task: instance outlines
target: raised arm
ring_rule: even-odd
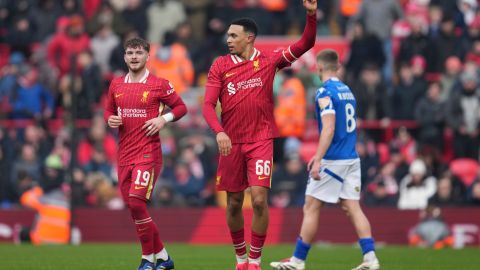
[[[304,6],[307,11],[307,18],[306,23],[303,34],[299,40],[290,46],[283,53],[283,58],[290,63],[294,62],[297,59],[314,46],[316,37],[316,32],[317,20],[316,16],[317,8],[317,0],[303,0]]]

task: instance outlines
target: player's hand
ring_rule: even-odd
[[[160,116],[146,121],[142,128],[142,130],[145,130],[146,134],[146,136],[151,136],[156,134],[165,126],[166,122],[164,118]]]
[[[316,160],[315,158],[312,158],[309,163],[308,166],[310,174],[311,177],[315,180],[320,180],[320,174],[321,162]]]
[[[124,123],[122,123],[122,119],[121,117],[116,115],[113,115],[109,117],[107,122],[109,127],[113,128],[117,128]]]
[[[303,0],[303,4],[306,9],[308,14],[311,15],[315,14],[317,10],[317,0]]]
[[[230,139],[226,133],[224,132],[219,132],[216,136],[217,144],[218,142],[219,151],[221,155],[226,156],[230,154],[232,148],[232,144]]]

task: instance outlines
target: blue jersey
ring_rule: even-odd
[[[321,134],[322,128],[321,116],[325,114],[335,114],[335,129],[332,141],[324,157],[327,160],[336,160],[355,159],[359,157],[356,151],[356,118],[355,120],[356,101],[349,87],[336,78],[332,78],[324,82],[323,86],[317,90],[315,101],[315,107],[319,131]],[[318,100],[325,97],[330,97],[330,103],[323,110],[320,108]]]

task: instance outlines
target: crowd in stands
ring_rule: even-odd
[[[187,117],[161,131],[164,170],[155,188],[151,205],[165,207],[222,205],[221,196],[214,191],[217,154],[216,141],[203,120],[200,110],[207,73],[214,58],[226,53],[225,32],[232,18],[250,16],[258,22],[260,36],[270,35],[296,37],[301,34],[305,18],[301,0],[60,0],[0,0],[0,142],[0,208],[16,207],[23,192],[36,185],[59,188],[68,193],[75,207],[103,207],[118,209],[124,207],[118,192],[116,170],[117,133],[107,128],[102,117],[103,101],[111,79],[126,72],[122,42],[138,35],[152,43],[148,68],[153,74],[169,79],[185,100],[189,109]],[[369,206],[385,206],[403,209],[424,209],[427,205],[448,206],[480,206],[480,172],[478,168],[480,144],[480,20],[479,3],[475,0],[323,0],[318,3],[318,37],[340,37],[349,44],[340,77],[350,85],[358,103],[359,141],[357,147],[362,163],[363,202]],[[318,135],[313,117],[313,95],[322,82],[307,66],[279,71],[274,84],[275,116],[281,135],[275,142],[273,182],[270,204],[276,207],[302,206],[307,178],[306,163],[315,149]],[[56,175],[45,173],[51,169],[46,160],[61,160],[55,164]],[[394,127],[394,136],[386,136],[385,129]]]

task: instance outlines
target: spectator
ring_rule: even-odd
[[[357,142],[356,149],[358,154],[361,161],[361,180],[362,186],[366,187],[374,178],[377,173],[377,169],[380,165],[378,156],[375,149],[375,145],[374,141],[370,140],[364,141],[360,140]]]
[[[361,71],[359,81],[353,84],[352,91],[354,94],[358,105],[357,108],[357,117],[361,120],[378,120],[390,118],[390,104],[386,86],[384,84],[378,66],[371,64],[366,64]]]
[[[104,76],[110,73],[110,68],[109,64],[110,56],[115,47],[120,43],[120,39],[113,31],[110,24],[105,23],[99,26],[95,34],[91,40],[90,46],[93,53],[94,60],[96,64],[100,66],[101,74]]]
[[[395,168],[395,163],[390,162],[385,164],[373,181],[367,186],[367,193],[365,199],[365,203],[370,206],[393,206],[393,207],[397,205],[398,195],[399,190],[397,182],[394,176]]]
[[[96,147],[103,150],[105,157],[110,163],[114,163],[116,159],[117,148],[115,139],[111,134],[107,132],[105,124],[101,115],[96,115],[93,119],[91,128],[90,128],[88,136],[80,141],[78,146],[78,150],[77,161],[80,166],[84,166],[92,161],[93,155],[94,150]]]
[[[284,157],[283,150],[286,139],[290,137],[301,139],[305,131],[306,106],[305,91],[304,86],[300,80],[293,76],[293,71],[290,69],[282,72],[284,79],[278,93],[276,95],[276,101],[274,110],[274,114],[280,137],[276,139],[274,148],[276,152],[274,155],[276,161],[282,162]]]
[[[88,50],[83,50],[78,56],[78,63],[80,71],[80,78],[81,84],[79,88],[80,89],[77,95],[77,100],[75,106],[77,106],[77,118],[82,119],[88,119],[92,118],[95,105],[99,102],[101,97],[105,92],[104,85],[101,74],[99,65],[94,61],[93,57],[92,52]]]
[[[125,34],[127,28],[127,23],[122,15],[114,9],[109,1],[100,1],[102,2],[100,6],[93,16],[89,21],[88,19],[87,28],[87,32],[91,35],[98,31],[102,26],[107,25],[111,26],[115,34],[120,35]]]
[[[474,206],[480,206],[480,181],[475,181],[469,189],[468,193],[467,202],[469,205]]]
[[[436,249],[440,249],[447,245],[448,246],[453,246],[453,238],[446,222],[442,219],[441,214],[440,208],[436,207],[429,207],[425,210],[420,212],[421,222],[415,226],[409,236],[409,241],[410,245],[424,247],[432,247]]]
[[[34,182],[39,183],[40,179],[40,166],[35,149],[32,145],[26,144],[22,146],[21,151],[20,157],[15,160],[13,164],[10,178],[13,185],[14,186],[19,177],[20,172],[23,172],[31,176]]]
[[[480,99],[478,87],[478,75],[468,71],[464,71],[461,76],[461,90],[457,92],[453,93],[448,105],[447,111],[447,121],[449,125],[454,131],[454,147],[455,157],[469,157],[477,160],[479,156],[479,137],[478,137],[480,129]]]
[[[32,22],[26,17],[19,17],[15,19],[13,28],[7,33],[6,40],[10,46],[13,52],[19,52],[29,58],[31,54],[31,47],[32,43],[36,41],[35,37],[36,37],[35,29],[32,26]]]
[[[393,76],[393,57],[391,33],[392,27],[395,21],[403,17],[403,12],[397,0],[364,0],[361,5],[359,13],[356,15],[356,19],[363,22],[367,33],[377,36],[381,41],[383,45],[383,49],[386,59],[385,65],[382,67],[385,81],[389,82]]]
[[[426,146],[438,149],[443,149],[443,131],[446,120],[445,104],[440,100],[441,90],[441,84],[437,82],[434,82],[429,85],[427,95],[420,100],[415,107],[415,119],[419,125],[419,142],[422,147]]]
[[[414,111],[411,109],[424,94],[427,90],[424,81],[416,79],[412,71],[412,67],[408,64],[402,64],[400,68],[399,75],[400,79],[398,84],[395,87],[391,98],[392,110],[392,118],[399,120],[414,120]]]
[[[430,72],[442,72],[444,67],[443,66],[447,58],[451,56],[456,56],[463,60],[468,49],[468,44],[464,38],[460,36],[455,33],[455,24],[453,18],[447,14],[443,18],[441,23],[440,34],[436,37],[430,37],[430,41],[428,53],[427,58],[429,63],[431,63],[431,68]]]
[[[435,194],[436,190],[436,181],[435,177],[427,175],[427,169],[424,162],[421,160],[417,159],[410,164],[409,174],[403,178],[400,184],[400,195],[398,203],[398,208],[403,210],[410,209],[425,209],[428,203],[428,199]]]
[[[366,66],[375,66],[380,68],[384,66],[385,62],[385,52],[384,54],[381,40],[376,36],[365,32],[365,28],[362,22],[358,21],[353,24],[352,30],[352,39],[350,43],[350,51],[346,66],[348,72],[347,76],[349,80],[358,80],[362,70],[365,70]]]
[[[68,26],[65,33],[63,32],[57,32],[52,38],[48,45],[47,54],[48,61],[53,68],[58,69],[60,78],[71,70],[71,66],[72,57],[89,48],[90,44],[90,38],[84,31],[84,22],[81,16],[75,15],[70,18]],[[72,1],[74,0],[66,0],[66,2]]]
[[[445,72],[441,76],[440,82],[441,82],[441,102],[447,102],[450,98],[453,89],[459,83],[460,79],[460,75],[462,71],[462,62],[457,56],[452,56],[446,59],[445,66]]]
[[[428,201],[428,205],[439,207],[445,207],[460,206],[463,202],[462,197],[456,196],[451,179],[447,177],[445,177],[438,180],[437,187],[437,191]]]
[[[304,193],[308,176],[308,172],[298,155],[292,155],[287,158],[282,166],[278,166],[274,172],[272,178],[275,179],[276,184],[272,186],[271,199],[273,206],[282,208],[294,206],[299,206],[303,205],[304,199]]]
[[[148,20],[148,25],[147,40],[151,43],[158,43],[162,44],[164,40],[164,35],[168,32],[173,32],[177,27],[180,23],[184,22],[187,18],[185,11],[184,5],[180,1],[164,0],[155,0],[148,8],[146,12]]]
[[[20,236],[20,240],[32,243],[36,245],[43,244],[67,244],[70,239],[70,221],[71,217],[69,200],[62,188],[63,178],[63,169],[60,158],[54,155],[50,155],[45,162],[45,178],[43,179],[41,188],[35,187],[24,193],[21,198],[22,205],[33,209],[37,211],[37,218],[31,229],[27,227],[19,230]]]
[[[187,204],[186,203],[183,197],[178,194],[173,187],[168,184],[166,184],[160,183],[156,185],[154,189],[154,193],[152,197],[152,201],[155,206],[162,207],[183,207]]]
[[[194,71],[192,63],[185,47],[176,41],[176,36],[172,33],[168,33],[165,37],[163,44],[160,46],[152,44],[150,53],[151,57],[147,65],[150,71],[154,75],[168,79],[175,88],[176,92],[179,94],[186,92],[193,82],[194,76]]]
[[[138,32],[140,37],[145,38],[147,29],[149,29],[147,13],[147,5],[146,1],[138,0],[130,0],[126,2],[126,6],[122,13],[123,18],[128,18],[129,24]],[[158,25],[155,25],[154,29],[160,25],[166,22],[163,22]]]
[[[406,38],[402,40],[400,46],[400,50],[397,59],[399,63],[410,62],[415,55],[426,57],[429,49],[429,40],[427,34],[426,36],[427,27],[426,23],[421,18],[417,17],[410,17],[409,21],[411,28],[411,33]]]
[[[18,88],[16,88],[14,95],[16,96],[13,101],[13,106],[12,117],[16,119],[32,119],[43,120],[48,119],[52,116],[54,107],[54,101],[52,96],[48,90],[38,82],[38,72],[35,68],[31,68],[25,72],[27,73],[21,75],[18,79]]]
[[[56,23],[61,14],[57,1],[53,0],[43,0],[38,2],[38,6],[35,6],[32,12],[33,16],[35,19],[35,24],[37,28],[36,30],[35,37],[37,41],[43,41],[50,37],[54,33],[56,29]]]

